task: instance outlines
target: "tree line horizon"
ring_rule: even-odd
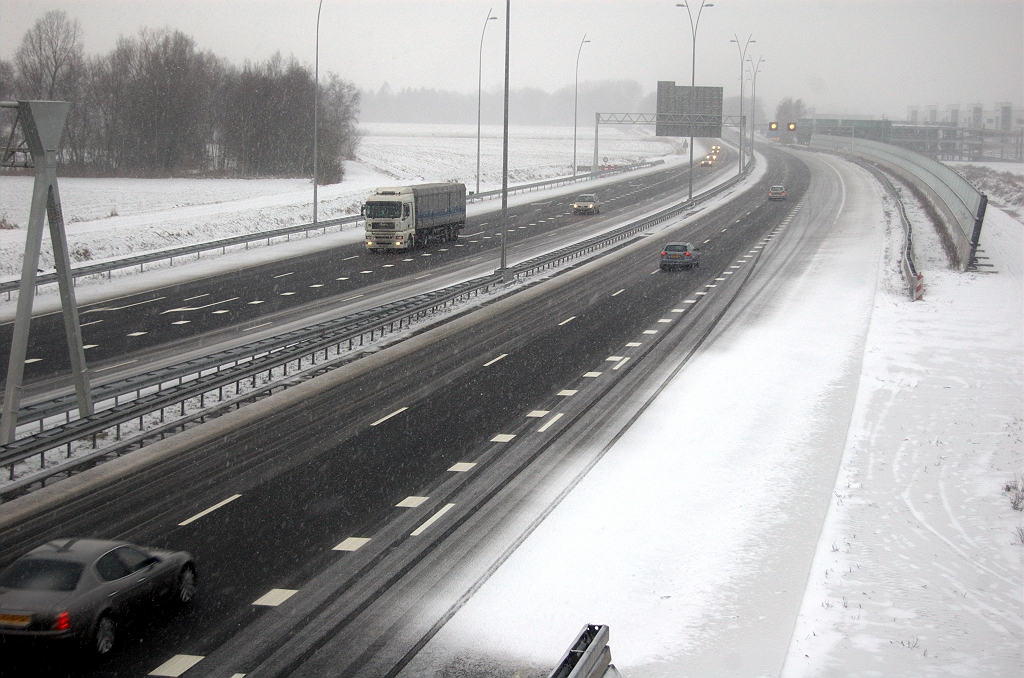
[[[152,177],[180,176],[311,177],[313,173],[313,105],[315,84],[313,68],[279,53],[261,62],[244,61],[240,67],[197,47],[193,38],[178,30],[143,28],[133,37],[121,37],[110,53],[85,56],[80,22],[59,9],[46,12],[25,34],[12,62],[0,59],[0,99],[66,100],[72,103],[61,147],[62,172],[69,175]],[[393,89],[386,83],[377,90],[361,89],[332,72],[321,77],[319,99],[318,172],[321,185],[344,180],[344,160],[355,160],[360,136],[358,122],[389,122],[435,124],[468,124],[477,122],[477,95],[429,88]],[[646,92],[640,83],[629,79],[580,82],[578,124],[581,130],[592,128],[595,111],[649,113],[656,110],[656,92]],[[573,123],[575,88],[568,85],[550,93],[532,86],[510,90],[510,122],[519,125],[569,126]],[[481,117],[485,124],[501,124],[504,97],[499,90],[481,92]],[[803,109],[802,102],[781,101],[777,115]],[[738,113],[739,96],[725,98],[723,114]],[[0,132],[8,138],[13,117],[0,118]],[[768,122],[762,102],[758,102],[757,120]]]

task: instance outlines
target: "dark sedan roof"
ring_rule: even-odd
[[[66,560],[76,562],[90,562],[112,549],[125,544],[124,542],[105,540],[70,538],[61,538],[49,542],[34,549],[27,554],[28,557],[43,557],[50,559]]]

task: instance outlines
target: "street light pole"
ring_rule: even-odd
[[[693,90],[695,86],[695,48],[696,34],[701,14],[705,7],[714,7],[713,3],[708,3],[704,0],[701,0],[701,4],[698,10],[696,21],[695,22],[689,6],[689,2],[679,3],[675,6],[686,8],[691,25],[692,51],[691,92],[691,113],[693,108],[692,104]],[[694,138],[691,134],[689,144],[689,201],[693,199],[693,146]],[[692,131],[692,121],[691,123],[691,133]]]
[[[749,146],[751,159],[755,150],[753,148],[754,144],[756,107],[756,76],[760,71],[761,64],[765,62],[762,55],[755,65],[750,57],[747,61],[751,68],[752,93],[751,116],[751,123],[750,127],[751,131]]]
[[[576,157],[577,151],[577,130],[578,96],[578,76],[579,60],[583,45],[590,42],[586,38],[586,33],[580,44],[576,61],[575,80],[574,109],[574,134],[573,155],[572,174],[574,179],[577,174],[577,161]]]
[[[752,35],[749,36],[741,49],[738,37],[734,33],[734,39],[729,41],[736,43],[740,57],[740,101],[739,114],[740,118],[739,133],[739,157],[738,174],[743,172],[745,148],[744,141],[743,106],[743,77],[745,54],[749,44],[757,41],[752,39]]]
[[[506,265],[506,245],[508,229],[508,156],[509,121],[509,56],[510,34],[509,30],[510,18],[510,0],[506,0],[506,34],[505,57],[504,90],[503,152],[502,200],[501,217],[502,234],[501,241],[501,256],[500,267],[503,277],[503,282],[509,282],[509,277]]]
[[[313,225],[317,224],[318,218],[317,212],[318,202],[317,196],[318,180],[318,96],[319,92],[318,77],[319,32],[320,15],[322,7],[323,0],[320,0],[318,7],[316,30],[315,73],[314,114],[314,174],[313,197]]]
[[[478,123],[477,146],[476,186],[476,193],[480,194],[480,167],[481,145],[481,112],[482,90],[482,50],[485,33],[489,20],[497,20],[497,17],[491,15],[491,10],[490,8],[484,24],[481,36],[479,58],[478,85]]]

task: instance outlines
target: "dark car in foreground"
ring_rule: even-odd
[[[676,268],[688,268],[699,267],[699,249],[694,247],[690,243],[682,242],[671,242],[666,244],[661,253],[660,266],[661,270],[666,271]]]
[[[158,614],[170,604],[185,605],[191,602],[196,590],[196,568],[189,553],[150,549],[122,542],[88,539],[69,538],[50,541],[24,555],[0,573],[0,636],[5,642],[30,639],[76,642],[96,655],[106,655],[114,648],[119,628],[135,619]]]

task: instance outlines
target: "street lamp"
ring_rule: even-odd
[[[744,162],[744,136],[743,113],[743,73],[744,69],[745,53],[750,43],[757,41],[752,39],[752,34],[748,37],[742,48],[740,48],[740,41],[734,33],[734,39],[729,41],[736,43],[739,51],[740,59],[740,101],[739,114],[740,118],[739,133],[739,159],[738,172],[742,173]]]
[[[747,63],[750,64],[751,71],[752,91],[751,118],[751,123],[750,127],[751,131],[749,147],[750,149],[750,157],[753,158],[753,146],[755,130],[756,100],[756,76],[760,71],[761,64],[764,63],[763,55],[754,63],[751,58],[747,58]]]
[[[695,85],[695,46],[696,34],[702,10],[706,7],[714,7],[713,3],[709,3],[704,0],[700,4],[695,22],[688,2],[679,3],[675,6],[686,8],[691,25],[692,49],[691,95],[691,104]],[[692,201],[693,193],[693,144],[694,138],[691,134],[689,145],[690,150],[689,171],[689,200]],[[691,133],[693,126],[691,120]]]
[[[313,197],[313,225],[317,224],[317,211],[318,201],[317,197],[318,177],[318,96],[319,92],[318,77],[319,28],[320,18],[320,13],[322,8],[323,0],[320,0],[318,7],[316,30],[315,72],[314,115],[314,174]]]
[[[508,151],[509,129],[509,114],[510,32],[510,0],[506,0],[506,24],[504,88],[503,141],[503,160],[501,219],[501,229],[502,233],[501,242],[500,270],[502,271],[503,283],[510,283],[510,276],[507,267],[507,251],[506,246],[508,230]]]
[[[579,48],[576,63],[575,89],[574,100],[574,136],[573,155],[572,174],[574,179],[577,174],[577,162],[576,158],[577,148],[577,123],[578,101],[578,71],[580,55],[582,50],[582,46],[590,41],[586,39],[586,34],[585,34]]]
[[[482,50],[485,33],[489,20],[497,20],[497,17],[491,15],[491,10],[490,8],[484,24],[481,36],[479,58],[478,85],[478,124],[477,147],[476,187],[476,193],[480,194],[480,182],[481,128],[481,112],[482,90]]]

